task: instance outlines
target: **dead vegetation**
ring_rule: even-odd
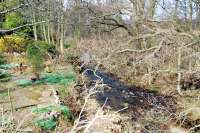
[[[200,17],[200,5],[198,0],[172,0],[168,1],[154,0],[108,0],[104,1],[100,0],[96,1],[72,0],[67,1],[59,0],[49,0],[37,1],[31,0],[19,1],[12,5],[13,0],[6,1],[2,0],[0,3],[0,18],[2,21],[2,26],[0,25],[1,44],[0,51],[5,50],[5,36],[12,34],[19,34],[20,30],[26,36],[21,38],[30,40],[30,47],[35,49],[29,49],[26,54],[31,55],[29,59],[25,59],[25,49],[18,51],[12,47],[4,53],[7,63],[15,63],[20,64],[16,67],[7,69],[0,71],[0,75],[8,72],[12,78],[2,83],[0,79],[0,103],[1,114],[0,121],[0,132],[48,132],[91,133],[95,132],[104,133],[143,133],[152,132],[191,133],[200,131],[200,107],[199,102],[200,98],[200,57],[199,59],[200,43],[199,21]],[[21,16],[25,21],[13,27],[4,27],[10,21],[6,20],[10,13],[15,11],[19,12]],[[42,114],[35,113],[29,110],[33,107],[40,107]],[[51,44],[51,48],[44,52],[38,46],[41,42],[43,47],[47,47]],[[37,124],[31,122],[36,117],[40,118]],[[22,86],[18,86],[16,82],[23,80]],[[69,119],[65,119],[65,114],[72,114]],[[22,29],[30,30],[29,33],[24,32]],[[31,68],[33,71],[34,77],[31,77]],[[18,115],[23,112],[27,115]],[[70,72],[74,72],[67,75],[63,75]],[[49,107],[42,107],[41,107],[43,104]],[[31,61],[31,66],[27,63]],[[45,127],[50,122],[50,126]],[[43,119],[48,121],[44,123]],[[61,109],[57,107],[65,107]]]

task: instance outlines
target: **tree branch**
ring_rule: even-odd
[[[27,24],[16,27],[12,29],[7,30],[3,29],[0,29],[0,36],[13,34],[15,32],[25,27],[29,27],[43,23],[45,23],[45,21],[40,21],[42,22],[38,22],[31,24]]]
[[[20,8],[28,6],[28,4],[21,4],[17,6],[6,10],[1,11],[0,14],[1,15],[14,11],[20,9]]]
[[[158,46],[153,46],[155,47],[152,47],[148,49],[141,50],[127,49],[121,50],[116,52],[117,54],[126,52],[130,52],[141,53],[154,50],[158,48]]]

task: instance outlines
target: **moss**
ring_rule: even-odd
[[[152,85],[151,85],[149,89],[150,91],[150,92],[154,93],[158,93],[160,91],[160,87],[154,84]]]

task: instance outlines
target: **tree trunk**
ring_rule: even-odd
[[[178,19],[178,10],[179,0],[175,0],[175,6],[174,13],[173,17],[176,22]]]
[[[64,48],[64,24],[61,24],[61,31],[60,35],[61,33],[60,40],[60,48],[61,54],[63,54]]]
[[[186,24],[187,22],[187,4],[186,0],[183,0],[183,5],[184,3],[183,7],[184,5],[183,9],[184,7],[184,17]]]
[[[60,49],[61,55],[63,55],[64,49],[64,16],[63,5],[64,1],[62,0],[61,1],[61,18],[60,31]]]
[[[43,33],[45,42],[49,42],[47,40],[46,28],[44,22],[42,25],[43,29]]]
[[[33,26],[34,38],[36,42],[38,40],[37,33],[37,27],[38,26],[34,25]],[[32,23],[34,24],[36,21],[36,16],[34,11],[33,14],[33,22]]]
[[[189,10],[190,8],[189,12],[190,16],[189,17],[189,26],[191,32],[193,28],[193,4],[192,0],[189,0]]]
[[[156,0],[149,0],[149,4],[147,12],[148,14],[148,19],[153,19],[154,15],[155,15],[156,5]]]
[[[178,75],[177,80],[177,90],[180,95],[182,94],[181,91],[181,58],[182,54],[181,53],[182,51],[180,50],[182,50],[180,46],[178,49],[178,58],[177,71]]]

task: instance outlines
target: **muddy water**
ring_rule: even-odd
[[[126,109],[122,112],[131,114],[135,117],[141,113],[140,111],[143,110],[148,110],[155,107],[160,108],[166,108],[170,111],[174,111],[173,107],[174,103],[174,100],[170,97],[158,94],[156,94],[135,86],[131,86],[127,85],[116,78],[110,74],[104,72],[100,70],[96,70],[96,71],[91,67],[85,67],[84,70],[85,70],[84,74],[91,80],[91,83],[97,80],[103,80],[101,81],[109,87],[106,87],[95,95],[95,97],[100,104],[103,104],[105,101],[107,97],[109,99],[108,100],[106,104],[108,108],[110,108],[117,111],[121,109],[126,108]]]

